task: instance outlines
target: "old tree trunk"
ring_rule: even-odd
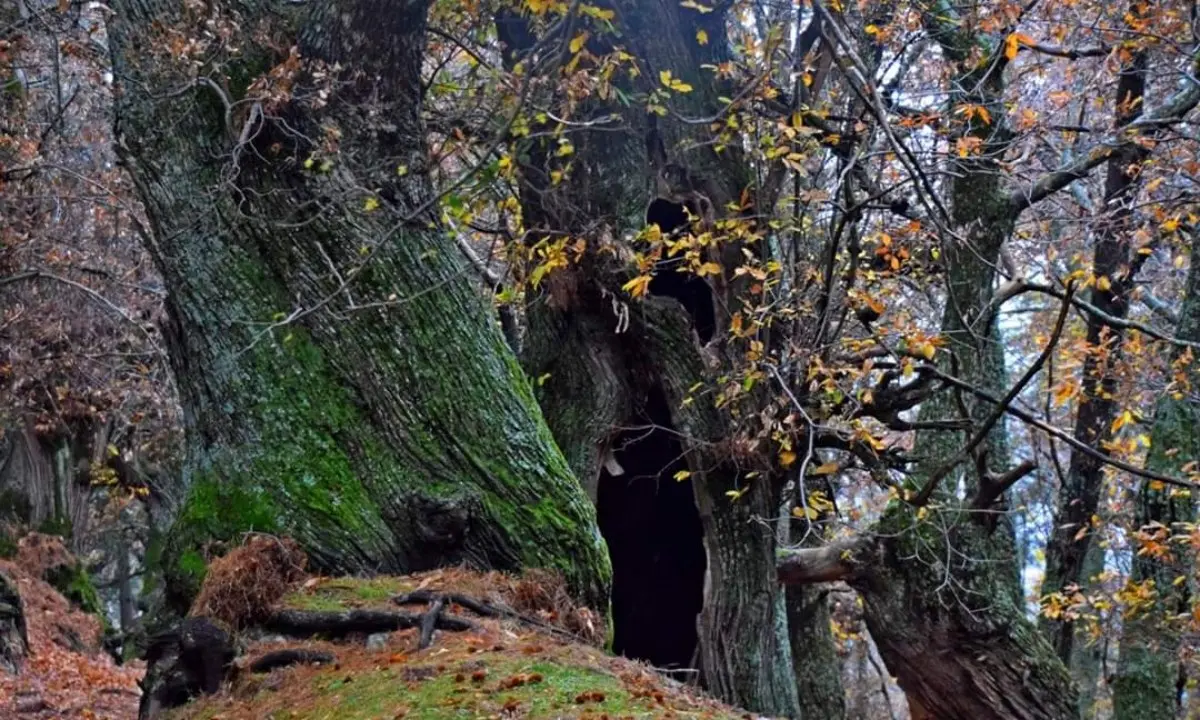
[[[408,571],[462,560],[485,568],[556,567],[592,606],[605,608],[609,569],[593,510],[541,418],[529,386],[482,299],[473,291],[459,255],[436,221],[419,105],[426,2],[367,0],[289,4],[251,2],[217,6],[161,0],[119,0],[112,25],[119,145],[153,226],[152,252],[170,292],[171,351],[186,417],[189,496],[168,541],[164,565],[176,600],[185,600],[203,569],[204,544],[254,530],[294,535],[325,571]]]
[[[621,287],[631,276],[603,250],[533,288],[525,360],[529,375],[540,378],[538,396],[554,434],[578,475],[598,500],[602,528],[613,551],[615,650],[658,663],[655,647],[646,647],[636,638],[673,648],[664,660],[698,669],[707,689],[722,700],[761,713],[794,717],[800,714],[782,591],[775,578],[775,516],[779,513],[781,482],[768,463],[737,455],[731,418],[714,404],[713,367],[727,350],[723,340],[738,290],[714,297],[706,282],[662,268],[647,298],[633,302]],[[667,233],[681,226],[668,215],[672,207],[682,216],[681,201],[664,178],[664,164],[677,162],[705,187],[697,187],[722,217],[728,204],[758,193],[749,167],[736,149],[714,153],[710,125],[647,114],[645,101],[668,72],[695,89],[670,99],[671,108],[684,116],[703,117],[722,112],[719,97],[736,91],[705,70],[730,59],[726,36],[727,6],[709,12],[666,1],[602,3],[613,12],[612,33],[594,27],[586,49],[594,58],[613,52],[616,45],[635,58],[641,73],[612,81],[630,102],[620,102],[616,92],[580,103],[554,96],[571,122],[597,122],[599,130],[571,132],[570,168],[555,152],[554,138],[535,139],[520,147],[523,215],[530,243],[583,235],[591,247],[627,242],[651,222]],[[524,19],[500,16],[500,36],[515,59],[535,65],[563,51],[553,44],[541,56]],[[665,543],[642,533],[647,527],[677,523]],[[828,673],[838,696],[836,671]],[[830,643],[828,633],[810,641]]]

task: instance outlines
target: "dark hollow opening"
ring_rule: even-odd
[[[693,669],[697,638],[696,620],[702,605],[706,557],[703,545],[703,533],[690,481],[675,481],[674,474],[686,468],[679,439],[671,429],[669,409],[662,390],[655,387],[648,396],[646,407],[635,415],[613,443],[613,458],[623,471],[614,477],[606,468],[600,475],[597,500],[599,527],[607,543],[613,567],[612,607],[614,631],[613,652],[665,669]]]
[[[701,344],[707,344],[713,337],[716,327],[715,309],[712,290],[707,281],[687,271],[678,272],[684,260],[681,255],[674,258],[664,258],[657,263],[654,274],[648,287],[650,294],[675,298],[683,305],[692,320]],[[665,235],[688,225],[688,215],[683,204],[657,197],[649,205],[646,215],[646,225],[657,224]]]

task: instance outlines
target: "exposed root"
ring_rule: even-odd
[[[408,613],[361,609],[338,612],[329,612],[281,609],[269,616],[262,624],[263,629],[294,637],[309,637],[319,634],[340,637],[355,633],[365,634],[394,631],[399,629],[421,627],[423,616]],[[439,613],[434,619],[436,629],[455,631],[464,631],[476,627],[474,623],[464,618]]]
[[[253,673],[267,673],[277,668],[300,664],[326,664],[334,662],[336,658],[332,653],[318,650],[289,648],[266,653],[249,664],[248,670]]]
[[[573,641],[582,640],[575,634],[535,618],[505,607],[493,605],[481,600],[457,593],[438,593],[427,590],[419,590],[397,596],[392,599],[395,604],[403,605],[432,603],[431,610],[423,617],[427,618],[435,612],[439,613],[446,602],[461,606],[483,617],[509,619],[525,624],[561,638]],[[428,646],[423,624],[420,649]],[[429,641],[433,631],[431,626]]]

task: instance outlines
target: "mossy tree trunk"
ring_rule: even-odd
[[[903,490],[914,502],[896,498],[868,536],[823,548],[790,550],[781,555],[780,576],[785,582],[802,584],[846,578],[864,599],[864,619],[883,660],[906,694],[913,718],[1032,719],[1065,720],[1076,716],[1075,694],[1067,671],[1024,611],[1012,526],[1005,515],[1005,477],[1011,478],[1009,444],[1003,421],[994,424],[971,457],[962,458],[957,467],[948,466],[996,409],[994,404],[960,388],[958,392],[937,392],[921,405],[918,422],[965,421],[966,432],[918,431],[913,456],[921,459]],[[1025,204],[1004,186],[998,161],[1013,138],[1004,120],[1004,61],[997,38],[964,30],[950,9],[930,6],[924,19],[928,30],[960,74],[951,81],[950,106],[970,104],[988,109],[990,120],[968,119],[957,132],[979,142],[980,152],[954,158],[945,217],[935,207],[933,222],[949,229],[940,248],[946,270],[946,299],[940,328],[949,352],[941,351],[940,372],[953,375],[965,386],[998,397],[1009,388],[1002,343],[996,321],[996,284],[1001,252]]]
[[[1196,527],[1196,500],[1188,490],[1145,479],[1137,494],[1134,525],[1156,543],[1156,552],[1134,552],[1132,578],[1136,582],[1153,582],[1155,602],[1126,618],[1121,639],[1116,677],[1113,687],[1113,710],[1115,720],[1175,717],[1179,710],[1180,650],[1182,633],[1181,618],[1187,618],[1196,588],[1191,555],[1186,544],[1168,540]],[[1186,379],[1161,398],[1156,408],[1147,468],[1164,473],[1177,474],[1200,459],[1200,405],[1196,400],[1196,389],[1200,384],[1200,375],[1190,351],[1179,348],[1175,354]],[[1190,258],[1191,262],[1175,337],[1192,342],[1200,342],[1200,237],[1193,231]]]
[[[711,393],[693,393],[695,385],[713,381],[704,353],[722,353],[718,340],[702,350],[688,315],[678,302],[659,297],[632,303],[620,288],[629,274],[599,256],[555,273],[533,294],[525,346],[526,367],[531,376],[544,378],[537,391],[552,430],[585,485],[600,481],[602,460],[621,427],[656,393],[664,394],[671,409],[668,432],[679,435],[703,529],[708,568],[699,628],[699,667],[708,690],[725,701],[766,715],[799,715],[782,592],[773,571],[776,543],[770,521],[780,508],[780,482],[767,471],[757,478],[730,453],[731,427],[726,416],[714,407]],[[589,236],[589,242],[637,233],[645,226],[647,205],[655,196],[655,163],[645,144],[651,127],[643,102],[622,103],[592,99],[573,109],[574,120],[621,116],[621,128],[571,132],[573,169],[559,186],[547,181],[554,148],[536,140],[521,148],[523,218],[532,238],[578,235],[585,228],[605,228]],[[621,79],[625,93],[640,98],[659,86],[659,72],[669,71],[695,89],[671,98],[673,110],[695,118],[721,112],[720,95],[733,93],[701,66],[728,60],[726,5],[706,13],[670,0],[620,1],[600,4],[613,10],[620,45],[636,58],[642,74],[635,80]],[[714,153],[709,126],[662,116],[653,125],[671,159],[707,179],[706,194],[718,210],[750,187],[749,168],[735,149]],[[516,56],[534,44],[512,18],[500,18],[501,37]],[[611,49],[612,36],[594,30],[587,46],[597,56]],[[627,309],[628,327],[616,332],[622,320],[615,310],[622,301]],[[706,45],[696,40],[699,29],[707,33]],[[727,308],[733,304],[729,297],[717,300]],[[746,491],[735,501],[727,493]]]
[[[115,135],[154,230],[150,249],[169,289],[170,349],[185,414],[189,495],[169,538],[164,568],[179,601],[195,588],[204,544],[254,530],[294,535],[318,567],[326,572],[409,571],[460,561],[491,568],[546,567],[562,570],[574,590],[597,609],[606,603],[609,567],[591,506],[550,435],[526,380],[456,249],[437,223],[436,197],[427,178],[420,81],[426,1],[326,0],[282,6],[264,1],[211,7],[160,0],[120,0],[110,27],[118,94]]]
[[[1123,319],[1128,315],[1130,294],[1135,288],[1136,276],[1147,255],[1135,254],[1130,223],[1137,199],[1137,165],[1150,154],[1146,149],[1135,146],[1114,155],[1107,164],[1101,222],[1097,230],[1092,265],[1093,276],[1109,280],[1107,288],[1093,287],[1089,301],[1111,318]],[[1067,474],[1058,493],[1051,536],[1047,544],[1043,593],[1058,592],[1073,585],[1087,589],[1093,575],[1103,570],[1103,559],[1088,558],[1095,533],[1091,525],[1104,491],[1104,465],[1098,458],[1079,452],[1072,452]],[[1102,450],[1111,438],[1111,426],[1121,408],[1117,391],[1118,378],[1115,366],[1122,358],[1125,332],[1094,313],[1087,318],[1086,340],[1092,351],[1087,354],[1081,372],[1081,391],[1073,434],[1077,441]],[[1121,68],[1114,105],[1118,110],[1115,124],[1118,129],[1137,119],[1143,112],[1147,59],[1144,52],[1138,52]],[[1074,645],[1083,639],[1069,620],[1046,619],[1041,624],[1059,655],[1085,683],[1094,684],[1097,676],[1085,653],[1076,652]]]

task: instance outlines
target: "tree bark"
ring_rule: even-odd
[[[1006,516],[977,511],[1005,509],[1004,499],[988,497],[984,507],[976,508],[971,496],[985,497],[985,480],[972,470],[1002,474],[1009,469],[1008,441],[1002,422],[994,425],[982,442],[983,458],[965,470],[943,465],[960,454],[965,439],[956,433],[919,431],[913,455],[922,459],[906,491],[919,499],[919,508],[899,498],[892,501],[870,537],[833,547],[808,568],[802,554],[783,557],[781,578],[803,578],[810,570],[825,580],[840,568],[863,597],[865,622],[887,667],[906,694],[914,717],[1066,720],[1076,716],[1075,695],[1068,673],[1025,614],[1012,528]],[[996,60],[1000,41],[969,33],[949,15],[930,9],[924,18],[927,29],[960,73],[952,82],[951,107],[967,103],[987,108],[991,121],[969,120],[958,132],[979,142],[980,152],[955,159],[947,223],[966,240],[947,237],[942,246],[946,275],[946,303],[940,328],[950,351],[941,353],[943,366],[952,352],[958,367],[945,369],[973,385],[1001,395],[1008,384],[1001,341],[995,319],[994,289],[1001,250],[1018,217],[1004,187],[998,162],[1013,137],[1005,122],[1003,64]],[[995,410],[992,404],[942,391],[921,404],[919,420],[971,420],[971,435]],[[972,51],[978,46],[993,47],[993,60],[980,64]],[[966,503],[956,495],[960,479],[968,490]]]
[[[980,524],[970,513],[949,508],[931,511],[928,519],[920,520],[915,509],[897,500],[890,505],[874,536],[838,543],[825,548],[790,551],[781,557],[780,576],[786,581],[844,579],[862,595],[867,628],[888,668],[906,694],[914,718],[1020,720],[1064,720],[1077,717],[1075,694],[1065,667],[1013,598],[1008,567],[991,559],[1005,557],[1007,539]]]
[[[1106,214],[1098,231],[1093,258],[1093,275],[1109,280],[1109,288],[1094,287],[1089,302],[1111,317],[1125,319],[1129,309],[1129,293],[1134,289],[1137,271],[1147,256],[1134,254],[1128,225],[1136,199],[1135,166],[1150,153],[1136,146],[1115,154],[1108,162],[1102,211]],[[1097,458],[1073,451],[1063,487],[1059,489],[1051,535],[1047,545],[1043,592],[1057,592],[1071,584],[1087,588],[1091,575],[1085,571],[1093,534],[1090,527],[1104,489],[1103,465]],[[1082,389],[1074,429],[1075,439],[1101,450],[1111,437],[1111,426],[1120,408],[1113,365],[1121,360],[1125,333],[1094,314],[1088,316],[1086,340],[1090,349],[1081,372]],[[1136,120],[1143,112],[1147,60],[1144,52],[1136,54],[1121,70],[1114,102],[1118,110],[1115,125],[1118,129]],[[1073,652],[1077,634],[1071,622],[1044,618],[1041,624],[1062,660],[1074,665],[1074,660],[1086,657]]]
[[[615,435],[655,393],[665,394],[670,412],[668,431],[680,438],[703,530],[708,567],[699,630],[700,672],[709,691],[723,701],[764,714],[794,717],[799,714],[783,598],[774,570],[775,538],[770,521],[780,506],[780,482],[768,472],[755,478],[730,455],[731,429],[706,392],[686,403],[695,384],[712,381],[703,353],[721,353],[718,341],[702,351],[690,319],[677,301],[660,297],[632,303],[620,288],[629,275],[594,258],[555,274],[554,285],[530,308],[525,360],[529,375],[546,379],[537,390],[552,430],[585,483],[600,476],[600,464]],[[644,105],[592,99],[573,109],[575,119],[621,116],[624,132],[575,132],[572,174],[558,187],[547,181],[547,147],[536,140],[522,148],[523,216],[531,237],[579,232],[579,228],[605,226],[614,238],[640,230],[646,223],[646,208],[655,195],[655,161],[645,144],[651,130]],[[659,88],[659,72],[669,71],[695,89],[671,99],[676,111],[697,118],[721,111],[720,95],[734,93],[700,66],[730,60],[725,30],[726,9],[706,13],[669,0],[621,1],[601,4],[613,8],[621,45],[636,58],[644,74],[624,88],[632,94]],[[705,189],[713,208],[721,208],[750,186],[749,170],[734,147],[719,155],[712,151],[707,125],[658,118],[654,128],[669,156],[712,185]],[[517,53],[522,45],[520,34],[501,20],[501,38]],[[625,303],[630,326],[618,334],[614,298]],[[606,40],[598,33],[589,40],[589,50],[602,54]],[[695,141],[692,151],[674,154],[686,141]],[[706,45],[696,41],[697,30],[707,33]],[[732,307],[729,298],[718,298],[718,307]],[[668,473],[659,482],[674,482]],[[560,193],[564,201],[548,201]]]
[[[1136,498],[1134,528],[1156,534],[1164,552],[1139,553],[1136,544],[1131,579],[1136,582],[1154,582],[1155,602],[1127,617],[1123,628],[1116,677],[1113,686],[1113,710],[1115,720],[1156,717],[1171,718],[1179,711],[1180,649],[1183,629],[1179,625],[1179,615],[1188,613],[1196,587],[1191,573],[1192,557],[1185,545],[1167,540],[1196,522],[1195,498],[1187,492],[1144,479]],[[1194,397],[1200,374],[1193,360],[1186,365],[1186,384],[1158,400],[1146,468],[1162,472],[1177,472],[1200,459],[1200,437],[1196,430],[1200,423],[1200,407]],[[1175,337],[1192,342],[1200,341],[1200,238],[1193,232],[1185,296]],[[1191,350],[1174,352],[1175,360],[1190,360]]]
[[[419,111],[426,2],[371,0],[293,4],[243,2],[237,12],[157,0],[121,0],[110,28],[118,92],[116,128],[119,145],[154,229],[150,249],[169,289],[171,360],[179,383],[187,433],[185,472],[191,490],[167,544],[164,567],[178,602],[195,589],[207,540],[230,540],[245,529],[290,534],[303,544],[317,568],[328,572],[409,571],[462,561],[488,568],[547,567],[562,571],[574,591],[592,607],[605,608],[609,568],[592,507],[554,444],[525,379],[453,244],[438,226]],[[204,25],[226,35],[209,46],[186,44]]]

